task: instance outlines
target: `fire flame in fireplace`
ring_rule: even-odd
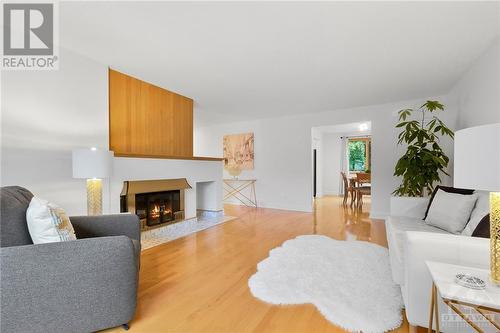
[[[160,207],[160,206],[155,204],[151,210],[150,213],[151,218],[155,219],[160,217],[160,216],[163,212],[163,215],[168,215],[172,213],[172,210],[169,208],[162,206],[164,207]]]
[[[154,207],[152,209],[150,213],[151,217],[157,219],[155,218],[159,218],[160,214],[160,209],[159,205],[154,205]]]

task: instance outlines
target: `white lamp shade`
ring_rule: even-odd
[[[500,191],[500,123],[473,127],[460,130],[455,133],[454,152],[454,181],[455,187],[475,189],[496,192]]]
[[[96,178],[101,179],[110,177],[111,167],[113,152],[105,150],[93,149],[77,149],[72,151],[72,160],[73,178],[82,178],[87,179]]]

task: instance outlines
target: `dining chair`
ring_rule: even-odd
[[[370,184],[371,182],[371,173],[361,172],[356,174],[356,180],[358,185]]]
[[[348,200],[349,192],[351,195],[351,206],[352,206],[355,200],[355,193],[354,188],[350,181],[344,172],[341,172],[340,171],[344,186],[344,194],[343,205],[346,205]]]
[[[358,173],[356,174],[356,178],[357,186],[353,189],[356,193],[356,203],[357,207],[362,207],[363,201],[363,196],[370,195],[371,195],[371,174],[369,173]]]

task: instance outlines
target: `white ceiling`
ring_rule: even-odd
[[[272,2],[220,2],[216,3],[140,2],[61,2],[60,7],[60,39],[63,46],[142,79],[193,98],[204,119],[228,121],[313,112],[380,103],[446,93],[464,72],[500,32],[500,2]]]
[[[359,122],[343,124],[312,127],[319,133],[334,133],[353,134],[357,133],[362,134],[367,134],[371,133],[371,124],[370,120],[365,122]]]

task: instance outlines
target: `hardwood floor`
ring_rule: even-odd
[[[252,296],[247,285],[248,278],[255,273],[257,263],[267,257],[270,250],[287,240],[303,234],[322,234],[337,239],[355,239],[368,241],[386,246],[385,227],[383,221],[368,219],[369,204],[365,204],[362,212],[343,208],[339,197],[326,197],[317,200],[315,213],[309,213],[225,205],[225,214],[240,217],[235,220],[159,246],[142,251],[138,306],[135,318],[130,324],[130,332],[318,332],[343,332],[343,330],[331,324],[311,305],[279,306],[266,304]],[[408,332],[407,322],[395,332]],[[109,331],[123,332],[120,328]]]

